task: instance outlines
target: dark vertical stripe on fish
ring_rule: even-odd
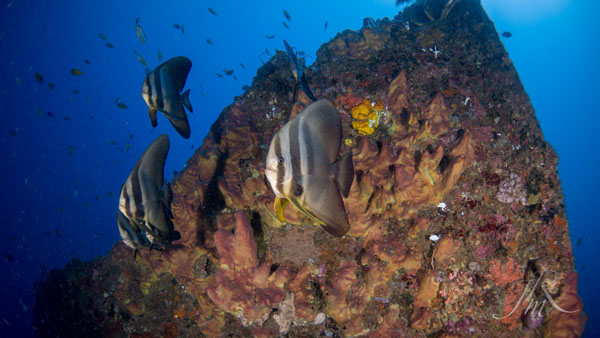
[[[285,172],[284,171],[284,167],[283,165],[278,163],[277,166],[276,190],[281,193],[283,192],[283,185],[282,185]],[[273,143],[274,141],[274,147],[276,157],[277,155],[278,160],[283,157],[282,156],[281,146],[279,134],[280,133],[276,134]]]
[[[131,183],[133,202],[133,214],[134,218],[139,219],[144,219],[145,212],[144,209],[143,199],[140,182],[139,181],[139,168],[133,171],[131,177],[130,183]]]
[[[148,103],[150,104],[154,102],[153,96],[154,94],[154,92],[150,82],[150,77],[154,76],[153,75],[152,73],[148,75],[145,80],[145,85],[147,89],[147,95]]]
[[[156,92],[156,107],[160,110],[162,110],[164,106],[163,90],[162,85],[162,69],[159,69],[156,73],[154,77],[154,85]]]
[[[300,124],[300,132],[302,136],[302,147],[304,148],[305,156],[304,160],[306,161],[305,165],[306,171],[301,174],[303,175],[310,175],[315,173],[314,160],[315,151],[314,146],[314,140],[309,139],[310,132],[308,123],[305,122]]]
[[[300,150],[299,129],[299,119],[295,119],[291,121],[288,132],[289,149],[293,176],[302,175],[301,169],[302,161]]]
[[[132,215],[130,203],[130,197],[128,193],[127,192],[127,187],[129,182],[127,182],[123,185],[122,190],[121,197],[124,202],[125,202],[124,207],[124,211],[127,217],[131,217]]]

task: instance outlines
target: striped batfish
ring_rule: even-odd
[[[157,126],[157,111],[162,112],[168,119],[181,136],[188,139],[190,135],[190,128],[184,106],[191,112],[193,112],[189,99],[189,89],[180,95],[180,93],[185,85],[192,63],[187,57],[179,56],[170,59],[163,63],[147,74],[143,83],[142,96],[149,108],[149,114],[153,128]]]
[[[274,208],[280,221],[285,222],[283,214],[285,207],[289,201],[301,212],[323,227],[332,235],[342,236],[350,229],[342,197],[347,197],[354,177],[354,171],[351,151],[336,161],[340,149],[342,133],[341,120],[337,111],[328,100],[320,100],[311,104],[281,128],[274,136],[268,151],[265,174],[270,185],[276,196]]]
[[[118,219],[119,228],[125,229],[126,236],[120,230],[124,243],[137,250],[137,242],[143,243],[137,236],[142,229],[151,244],[160,248],[164,246],[174,247],[171,242],[180,238],[180,234],[174,230],[170,205],[172,198],[172,193],[169,183],[163,188],[163,178],[164,166],[170,143],[167,135],[163,134],[158,137],[144,152],[126,181],[122,186],[119,203],[119,211],[126,217],[133,232],[129,231],[126,223]]]
[[[136,254],[139,248],[146,247],[150,247],[151,245],[145,234],[136,224],[132,224],[122,212],[118,210],[117,218],[117,222],[120,235],[124,243],[131,248],[136,250]]]

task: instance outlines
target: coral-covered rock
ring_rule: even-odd
[[[207,287],[207,292],[210,298],[219,308],[240,318],[245,325],[262,324],[269,316],[273,307],[284,300],[286,296],[284,287],[289,278],[289,272],[283,268],[278,268],[270,272],[271,267],[265,264],[259,265],[256,253],[256,244],[250,224],[243,213],[238,212],[236,218],[235,233],[233,234],[226,230],[218,230],[215,234],[215,240],[220,260],[220,266],[215,277],[215,285]]]
[[[174,227],[181,235],[176,247],[160,251],[143,249],[137,254],[118,242],[107,256],[87,263],[73,261],[63,270],[54,270],[36,287],[36,330],[42,336],[246,336],[265,337],[332,336],[411,337],[429,335],[444,337],[480,336],[529,337],[543,334],[567,337],[581,336],[586,319],[578,294],[566,211],[557,171],[558,156],[544,140],[528,98],[494,28],[477,0],[417,0],[392,20],[366,20],[360,31],[344,31],[318,49],[316,63],[305,70],[306,80],[316,97],[331,100],[341,116],[343,140],[340,153],[352,152],[355,176],[348,198],[343,199],[351,228],[345,237],[332,237],[294,208],[285,208],[286,223],[281,223],[273,211],[274,195],[264,179],[265,156],[274,133],[311,102],[293,77],[287,55],[279,51],[259,69],[251,87],[222,112],[197,151],[171,183],[174,195],[171,205]],[[542,320],[528,317],[527,307],[550,302],[550,296],[558,307],[546,312]],[[542,276],[537,288],[526,284]],[[58,310],[54,303],[69,298]]]

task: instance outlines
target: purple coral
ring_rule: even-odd
[[[523,318],[524,326],[528,329],[535,329],[541,325],[543,321],[544,317],[540,310],[532,310],[530,311],[526,311],[523,316]]]
[[[497,197],[500,202],[507,203],[519,202],[523,205],[527,205],[527,200],[526,200],[524,187],[521,178],[517,174],[511,173],[510,177],[504,180],[500,183],[499,192],[497,193]]]

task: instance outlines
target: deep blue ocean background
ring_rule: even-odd
[[[0,336],[33,336],[33,285],[45,272],[64,265],[73,258],[89,260],[106,253],[120,239],[115,220],[119,189],[145,148],[161,133],[170,134],[171,146],[164,177],[170,181],[174,171],[181,171],[218,115],[252,80],[262,60],[267,61],[276,49],[283,50],[283,38],[314,59],[317,48],[345,29],[359,30],[365,17],[392,18],[403,8],[391,0],[331,1],[59,1],[5,0],[0,5],[0,157],[0,205],[2,212],[0,234]],[[512,38],[501,38],[533,103],[545,137],[560,155],[559,173],[566,198],[567,211],[579,278],[579,291],[589,318],[584,337],[600,336],[600,269],[598,194],[599,142],[596,132],[600,125],[600,65],[600,2],[591,0],[481,0],[499,32],[512,32]],[[134,48],[146,59],[151,69],[158,65],[157,54],[160,49],[165,59],[180,55],[188,56],[193,63],[186,87],[191,89],[190,99],[195,112],[189,116],[192,133],[188,141],[180,137],[163,115],[159,114],[158,127],[153,131],[141,93],[144,68],[138,61]],[[136,35],[135,22],[137,17],[148,39],[144,45]],[[282,25],[284,8],[291,14],[290,31]],[[225,69],[234,69],[234,76],[216,77]],[[75,77],[69,73],[72,68],[79,68],[84,74]],[[43,83],[36,82],[35,73],[43,75]],[[184,33],[174,28],[173,24],[183,25]],[[117,102],[126,103],[128,109],[118,108]],[[208,7],[215,9],[218,16],[209,13]],[[55,85],[54,91],[48,88],[49,81]],[[107,41],[100,39],[99,33],[105,34]]]

